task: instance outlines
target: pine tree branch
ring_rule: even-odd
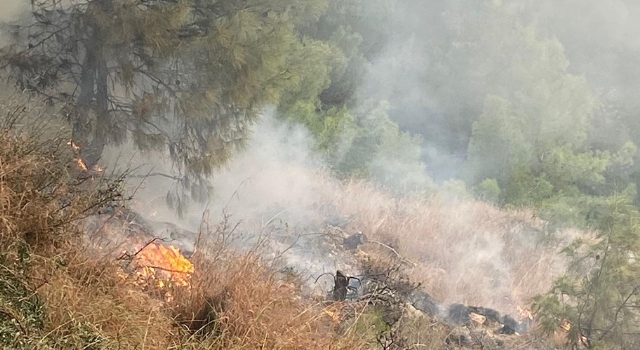
[[[611,325],[607,330],[602,333],[598,340],[601,340],[614,329],[617,323],[619,314],[622,309],[626,306],[629,300],[637,291],[638,287],[634,287],[630,294],[625,298],[622,304],[618,307],[616,311],[613,319],[613,323]]]

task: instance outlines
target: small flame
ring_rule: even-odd
[[[74,159],[77,164],[79,168],[86,172],[88,171],[88,168],[85,163],[81,158],[76,158]],[[67,143],[73,150],[75,154],[79,153],[80,148],[73,140],[69,140]]]
[[[566,319],[561,322],[560,329],[560,334],[564,334],[565,340],[566,338],[566,334],[570,331],[572,327],[572,323]],[[582,334],[580,334],[579,340],[580,344],[587,346],[589,343],[589,338]]]
[[[533,312],[527,307],[526,306],[524,307],[519,306],[518,305],[517,310],[520,316],[520,320],[522,321],[527,320],[533,320],[534,318]]]
[[[98,173],[102,173],[104,170],[104,168],[98,165],[95,165],[92,169],[93,172]]]
[[[135,259],[136,263],[140,268],[138,272],[138,276],[143,279],[147,279],[159,275],[166,280],[158,279],[157,287],[162,288],[166,287],[166,282],[170,281],[179,286],[185,287],[189,286],[190,277],[194,270],[194,265],[185,257],[180,252],[178,248],[171,246],[166,246],[159,244],[151,243],[144,247],[138,254]]]
[[[340,314],[341,313],[337,310],[333,310],[333,311],[326,308],[322,311],[326,314],[335,322],[339,322],[341,317]]]
[[[79,168],[81,168],[84,172],[88,171],[88,169],[86,165],[82,159],[78,158],[77,157],[76,162],[77,164]]]
[[[67,142],[67,146],[68,145],[76,152],[78,152],[80,149],[80,147],[76,145],[73,141],[74,140],[70,140]]]

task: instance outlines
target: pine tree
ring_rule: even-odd
[[[534,299],[535,311],[542,330],[550,333],[558,329],[562,324],[569,325],[568,337],[574,343],[581,343],[589,347],[602,348],[637,348],[640,344],[640,314],[638,308],[640,304],[640,265],[638,258],[640,251],[640,211],[632,204],[635,191],[632,185],[625,193],[612,196],[602,205],[600,216],[596,220],[597,235],[590,240],[580,239],[565,249],[570,262],[570,268],[566,275],[556,280],[551,291]]]
[[[281,93],[291,86],[305,70],[304,66],[290,64],[297,59],[291,55],[310,55],[296,29],[307,21],[316,21],[326,8],[327,0],[300,1],[290,0],[97,0],[80,1],[34,0],[29,23],[12,25],[12,44],[4,48],[1,57],[3,66],[20,89],[43,94],[50,103],[63,105],[65,114],[73,126],[73,139],[82,149],[82,157],[89,166],[98,162],[106,144],[120,144],[130,139],[142,150],[168,151],[180,174],[184,187],[197,194],[205,183],[203,179],[228,160],[246,141],[250,125],[256,121],[265,104],[278,102]]]

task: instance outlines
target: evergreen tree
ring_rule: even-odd
[[[142,150],[168,151],[180,174],[182,184],[194,194],[200,193],[206,183],[203,179],[228,160],[232,153],[244,144],[249,128],[266,104],[278,102],[282,92],[295,86],[307,68],[300,57],[314,56],[317,47],[308,48],[296,29],[306,22],[317,20],[327,6],[327,0],[300,1],[290,0],[96,0],[79,1],[33,0],[29,24],[17,24],[12,27],[13,43],[2,51],[2,63],[19,88],[45,95],[50,103],[62,103],[73,127],[73,140],[80,146],[84,160],[90,166],[98,161],[106,144],[119,144],[130,138]]]
[[[558,329],[563,323],[570,326],[568,336],[573,343],[581,343],[591,348],[605,348],[630,349],[640,347],[640,314],[638,308],[640,304],[640,265],[638,258],[640,251],[640,213],[633,203],[635,189],[632,185],[626,192],[609,197],[602,205],[601,214],[596,221],[597,235],[590,240],[582,239],[576,241],[564,251],[570,259],[570,269],[566,275],[556,280],[550,292],[534,299],[535,310],[541,329],[549,333]]]

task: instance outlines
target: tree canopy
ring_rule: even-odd
[[[265,105],[278,102],[283,93],[298,86],[308,73],[309,61],[321,59],[330,48],[319,46],[299,34],[297,28],[305,22],[316,20],[326,8],[328,1],[258,0],[225,1],[209,0],[166,1],[98,0],[63,2],[55,0],[32,1],[32,15],[28,23],[18,23],[12,26],[13,44],[3,49],[2,62],[19,88],[45,95],[50,103],[61,103],[73,127],[73,138],[83,152],[83,158],[90,166],[98,161],[105,145],[130,139],[142,150],[168,150],[186,187],[197,186],[194,194],[202,190],[202,176],[208,176],[245,143],[249,129]]]

